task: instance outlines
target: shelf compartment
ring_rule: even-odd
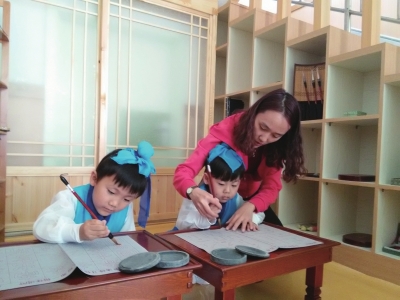
[[[225,115],[225,98],[223,97],[221,98],[216,98],[214,102],[214,124],[219,122],[224,119]]]
[[[360,233],[373,234],[373,220],[374,198],[375,188],[329,183],[324,183],[321,189],[321,211],[319,229],[319,234],[321,237],[342,242],[343,235],[351,233]],[[371,251],[372,248],[356,247],[360,249]],[[348,244],[342,243],[345,245],[352,246]]]
[[[230,22],[229,25],[230,27],[234,28],[248,32],[252,34],[254,29],[255,13],[255,9],[252,9],[235,19]]]
[[[269,30],[260,32],[254,39],[253,81],[252,86],[254,87],[272,84],[278,82],[282,82],[283,78],[285,43],[284,39],[286,34],[286,22],[280,22],[281,26],[271,26]]]
[[[227,76],[226,87],[227,93],[233,93],[242,90],[251,90],[252,74],[252,63],[253,41],[253,37],[252,32],[248,32],[237,28],[229,27],[229,42],[227,54]]]
[[[242,92],[231,93],[226,95],[225,99],[228,97],[235,99],[238,99],[243,101],[244,103],[244,109],[248,109],[250,107],[251,103],[251,92],[249,91],[240,91]]]
[[[226,81],[227,61],[226,56],[224,57],[220,56],[216,56],[216,60],[215,79],[215,95],[217,96],[226,94]]]
[[[383,101],[381,145],[381,150],[379,170],[379,184],[391,184],[391,178],[400,178],[400,135],[399,131],[400,101],[400,79],[399,81],[384,85]]]
[[[382,249],[383,246],[389,246],[393,241],[396,236],[398,225],[400,222],[400,191],[379,190],[378,195],[377,222],[377,229],[376,234],[377,236],[375,246],[375,253],[394,258],[400,259],[400,257],[383,252]]]
[[[321,142],[322,128],[310,128],[301,126],[301,132],[303,140],[303,147],[305,162],[305,166],[309,173],[320,173],[321,147]]]
[[[368,174],[375,175],[376,169],[377,146],[378,132],[378,125],[373,125],[359,126],[349,125],[342,122],[325,124],[325,135],[323,149],[323,172],[322,177],[329,179],[338,179],[338,174]]]
[[[324,33],[305,40],[303,36],[295,39],[288,43],[287,44],[285,55],[286,55],[285,59],[286,63],[285,68],[285,72],[284,85],[286,90],[290,93],[294,94],[294,87],[293,82],[294,70],[295,64],[317,64],[326,62],[327,35],[328,34]],[[323,86],[326,83],[322,82]],[[312,89],[311,85],[309,88]],[[311,34],[307,34],[307,36]]]
[[[327,70],[327,90],[325,103],[326,109],[326,118],[338,118],[343,117],[345,112],[352,111],[362,111],[370,115],[379,113],[380,90],[382,55],[382,51],[375,51],[361,56],[347,55],[340,55],[329,60],[329,64]],[[360,51],[353,51],[357,53]]]
[[[319,183],[314,181],[298,180],[296,184],[283,182],[283,187],[279,195],[278,208],[278,215],[282,223],[286,226],[299,231],[298,224],[309,223],[318,223],[318,205]],[[304,232],[309,233],[311,232],[301,231]]]
[[[227,43],[228,39],[228,30],[229,10],[229,4],[225,6],[221,7],[218,13],[217,26],[217,35],[216,46],[217,48]]]

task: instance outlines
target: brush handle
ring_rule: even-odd
[[[72,193],[76,198],[83,206],[89,213],[93,219],[97,219],[98,220],[97,216],[94,214],[88,206],[82,199],[73,189],[69,184],[67,180],[61,174],[60,177],[61,180]],[[111,239],[115,238],[114,237],[111,232],[110,232],[108,236]]]
[[[210,183],[209,184],[210,191],[213,197],[215,197],[215,195],[213,191],[212,182],[211,178],[212,180],[212,178],[210,165],[207,165],[207,172],[209,176]]]

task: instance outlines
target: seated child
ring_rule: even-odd
[[[154,149],[148,142],[142,141],[138,146],[137,152],[133,148],[116,149],[104,157],[90,176],[90,183],[74,188],[75,192],[83,199],[99,220],[93,219],[83,206],[68,189],[58,192],[53,198],[50,205],[40,214],[33,226],[33,233],[36,238],[42,241],[51,243],[80,242],[108,236],[109,232],[119,232],[136,230],[133,218],[133,200],[141,196],[139,218],[139,225],[145,227],[149,211],[151,186],[150,179],[150,173],[155,173],[155,168],[150,158],[154,153]]]
[[[225,143],[219,144],[210,151],[206,163],[206,171],[203,177],[203,183],[198,187],[210,193],[213,192],[213,196],[219,200],[223,209],[219,212],[219,222],[222,227],[233,215],[236,211],[244,202],[243,198],[237,193],[240,183],[241,177],[245,170],[243,161],[237,153]],[[208,229],[212,225],[216,224],[217,219],[210,220],[200,214],[191,200],[185,198],[182,203],[174,230],[180,230],[192,228],[203,229]],[[253,222],[257,225],[264,221],[264,212],[259,213],[253,213]],[[211,177],[207,170],[207,165],[211,167]],[[210,186],[212,187],[210,191]]]

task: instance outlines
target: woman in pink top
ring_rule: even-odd
[[[231,218],[227,223],[227,229],[235,230],[241,226],[242,231],[255,229],[252,220],[253,212],[266,212],[265,222],[283,225],[269,206],[276,201],[278,194],[282,187],[281,177],[287,182],[296,181],[297,175],[306,172],[304,165],[304,160],[300,130],[300,112],[297,100],[283,89],[279,89],[269,93],[261,98],[247,110],[233,115],[212,126],[207,136],[200,140],[195,150],[185,162],[177,166],[174,177],[174,185],[178,192],[184,197],[192,200],[199,212],[206,217],[214,218],[218,215],[210,209],[210,204],[222,209],[219,201],[207,192],[197,187],[193,179],[204,166],[209,151],[219,143],[224,142],[233,148],[242,158],[246,166],[246,171],[240,185],[239,194],[247,201]]]

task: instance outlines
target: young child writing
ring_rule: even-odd
[[[206,161],[205,172],[203,178],[203,183],[198,188],[202,189],[210,193],[219,200],[222,206],[221,212],[215,206],[211,206],[212,210],[218,213],[220,225],[224,225],[232,216],[241,205],[245,202],[241,196],[237,193],[240,183],[241,178],[245,170],[244,164],[242,158],[231,148],[226,143],[221,143],[216,146],[210,151]],[[182,203],[174,230],[179,230],[192,228],[203,229],[207,229],[212,225],[216,224],[218,218],[210,219],[200,214],[191,200],[185,198]],[[255,228],[258,229],[257,225],[261,223],[264,219],[265,215],[262,213],[253,213],[252,221],[256,225]]]
[[[145,228],[150,206],[150,193],[151,189],[150,174],[156,172],[150,158],[154,153],[154,148],[147,142],[143,141],[139,143],[137,151],[131,148],[121,149],[116,149],[104,157],[90,176],[90,184],[75,187],[74,191],[79,195],[96,216],[98,220],[92,218],[90,214],[68,189],[61,191],[54,196],[49,207],[43,211],[33,225],[33,233],[36,238],[44,242],[54,243],[79,242],[105,237],[111,232],[119,232],[136,230],[133,218],[133,200],[141,196],[138,224]]]

